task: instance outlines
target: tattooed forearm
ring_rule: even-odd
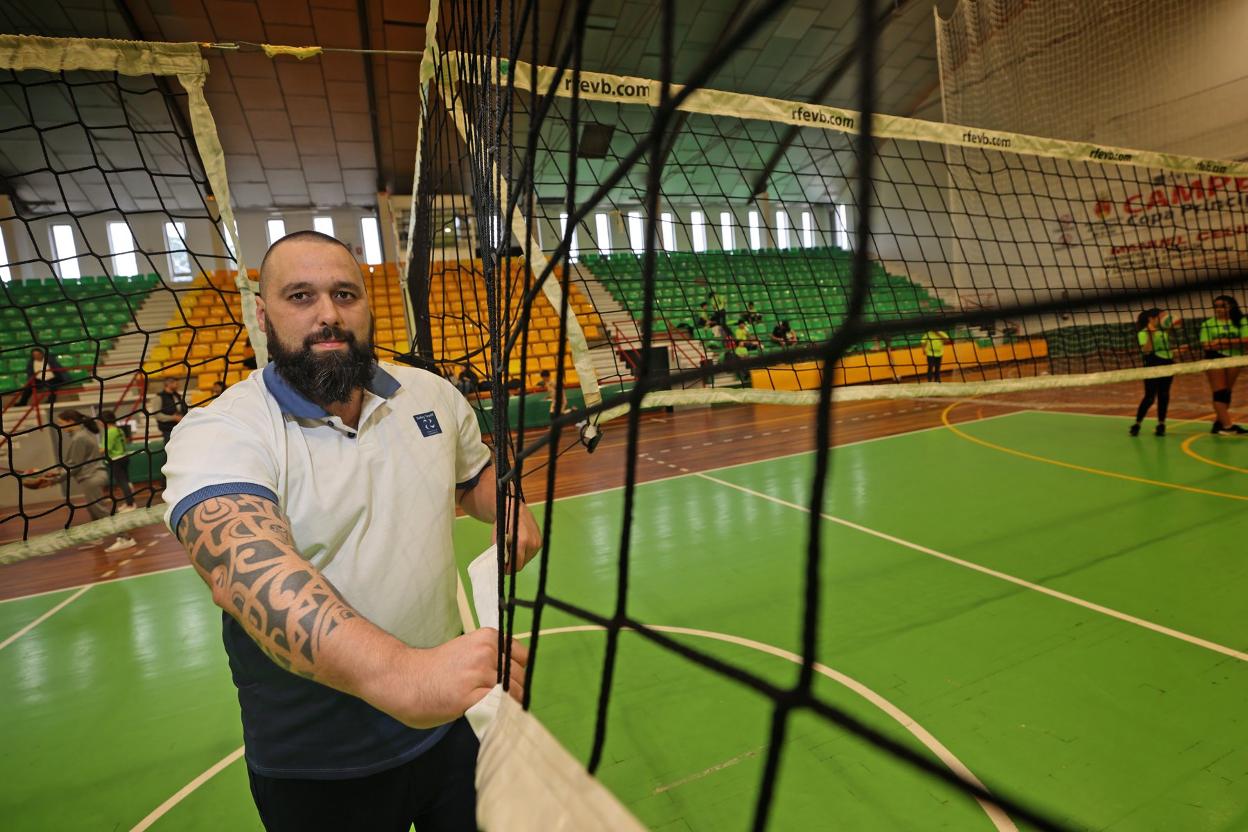
[[[273,502],[245,494],[206,500],[187,513],[178,525],[178,534],[189,553],[194,568],[213,589],[214,599],[237,620],[271,659],[287,670],[319,681],[318,662],[322,646],[342,624],[357,615],[327,579],[296,550],[287,521]]]

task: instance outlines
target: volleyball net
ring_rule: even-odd
[[[765,697],[773,714],[753,816],[755,829],[767,825],[789,719],[808,712],[975,798],[989,814],[1052,829],[1061,825],[1016,795],[998,793],[861,722],[815,693],[824,507],[833,403],[849,399],[969,395],[1111,382],[1242,364],[1242,356],[1203,360],[1198,329],[1216,295],[1243,289],[1248,163],[1199,159],[875,114],[875,28],[868,3],[856,49],[862,66],[857,110],[716,91],[715,75],[785,4],[771,1],[742,18],[692,72],[677,79],[667,46],[658,79],[593,73],[580,51],[586,18],[580,11],[558,66],[540,66],[536,25],[522,15],[489,27],[455,4],[432,14],[421,73],[423,106],[414,187],[403,239],[402,270],[369,274],[370,295],[386,297],[392,340],[469,394],[494,445],[500,513],[514,509],[524,472],[543,465],[546,545],[533,592],[500,580],[501,633],[531,632],[533,676],[539,678],[542,617],[557,613],[605,630],[607,643],[588,767],[594,773],[604,759],[619,637],[626,631]],[[158,481],[163,379],[189,405],[210,401],[214,381],[230,382],[265,351],[254,317],[254,285],[242,260],[220,145],[202,86],[207,67],[199,46],[3,37],[0,41],[5,176],[14,187],[0,224],[6,246],[4,434],[10,469],[0,473],[5,522],[23,541],[0,547],[1,564],[158,520],[159,507],[75,526],[88,500],[117,502],[118,495],[75,495],[36,504],[22,487],[24,478],[73,473],[57,453],[62,430],[48,419],[65,406],[128,421],[150,483]],[[817,429],[803,597],[795,600],[802,642],[799,681],[784,688],[646,624],[628,603],[641,412],[646,408],[723,402],[813,405]],[[628,442],[614,606],[605,613],[548,591],[552,548],[561,539],[552,503],[560,455],[617,417]],[[521,727],[495,732],[481,795],[488,826],[503,828],[525,804],[538,820],[565,812],[556,790],[538,800],[506,771],[530,764],[556,782],[578,783],[580,765]],[[1135,318],[1150,306],[1166,310],[1178,364],[1140,368]],[[77,376],[48,385],[43,363],[25,371],[35,347]],[[621,818],[611,795],[595,792],[602,817]],[[568,828],[588,828],[594,808],[578,806]],[[67,530],[32,535],[43,517]],[[116,216],[101,238],[92,219]],[[675,24],[669,3],[660,28],[669,35]]]

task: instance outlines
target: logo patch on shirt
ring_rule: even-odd
[[[431,411],[425,413],[417,414],[413,417],[423,436],[427,437],[443,433],[435,413]]]

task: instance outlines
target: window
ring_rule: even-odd
[[[812,212],[805,210],[802,214],[802,243],[804,248],[811,248],[815,247],[813,216]]]
[[[838,204],[834,206],[835,221],[836,225],[835,230],[835,242],[836,246],[844,250],[851,249],[848,225],[847,210],[845,204]]]
[[[644,228],[640,212],[630,212],[628,215],[628,223],[630,243],[631,248],[636,254],[640,254],[644,252]]]
[[[667,251],[676,251],[676,243],[674,223],[674,219],[672,213],[662,213],[660,216],[660,227],[661,231],[663,248]]]
[[[750,211],[748,215],[749,239],[751,249],[758,250],[762,247],[760,216],[758,211]]]
[[[776,237],[778,249],[787,249],[790,247],[789,218],[786,211],[782,210],[776,212]]]
[[[368,265],[377,265],[383,262],[383,255],[378,220],[374,217],[362,217],[361,223],[365,260]],[[497,233],[497,220],[495,220],[495,233]]]
[[[699,211],[693,211],[690,216],[692,229],[692,238],[693,250],[696,252],[705,252],[707,249],[707,239],[705,223],[705,215]]]
[[[313,218],[313,227],[315,231],[331,237],[335,237],[334,229],[334,225],[332,217],[326,216],[317,216]]]
[[[186,223],[178,221],[165,223],[164,229],[171,279],[189,279],[192,275],[191,260],[187,250],[186,241]]]
[[[8,264],[9,262],[4,240],[3,228],[0,226],[0,282],[9,282],[12,278],[12,273]]]
[[[112,264],[113,274],[119,276],[129,276],[138,274],[138,269],[133,234],[127,223],[123,221],[107,222],[107,233],[110,253],[112,254]]]
[[[720,212],[721,236],[721,248],[725,251],[733,251],[735,248],[733,215],[729,212]]]
[[[595,224],[598,248],[599,252],[606,253],[610,252],[612,248],[610,218],[606,213],[597,213],[595,216]]]
[[[284,220],[279,218],[266,220],[266,230],[268,242],[270,246],[286,235]]]
[[[61,279],[76,279],[80,278],[80,272],[72,227],[66,224],[58,224],[51,227],[51,239],[56,271]]]
[[[577,262],[579,258],[579,250],[577,228],[574,226],[572,230],[568,257],[570,262]],[[559,217],[559,225],[561,242],[567,235],[568,213],[561,213]]]

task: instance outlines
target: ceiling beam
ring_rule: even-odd
[[[372,49],[367,5],[371,0],[357,0],[357,9],[361,42],[361,46],[365,53],[361,56],[364,62],[364,70],[376,167],[376,191],[380,193],[387,190],[383,166],[379,121],[379,112],[373,68],[373,57],[366,51]]]

